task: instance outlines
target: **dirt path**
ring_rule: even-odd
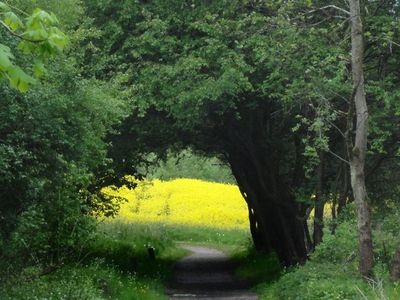
[[[226,254],[221,251],[215,249],[203,247],[187,245],[182,245],[182,247],[192,252],[192,254],[182,259],[176,263],[174,270],[174,275],[168,288],[167,293],[172,300],[177,299],[225,299],[248,300],[254,300],[258,299],[257,295],[249,291],[249,285],[246,281],[241,280],[234,276],[235,265]]]

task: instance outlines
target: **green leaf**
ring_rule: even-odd
[[[10,11],[10,7],[6,4],[4,2],[0,2],[0,11],[5,12],[6,12]]]
[[[58,24],[58,21],[54,14],[50,14],[40,9],[35,9],[33,13],[27,20],[27,26],[31,28],[38,29],[44,26],[49,26]]]
[[[15,66],[8,71],[9,81],[11,86],[17,89],[22,92],[26,92],[29,88],[29,84],[32,84],[36,82],[34,78],[33,78],[27,74],[19,67]]]
[[[24,26],[20,18],[14,13],[10,11],[4,14],[4,23],[8,26],[14,31],[18,30],[19,28],[23,28]]]
[[[68,43],[68,39],[65,34],[58,30],[53,29],[48,39],[48,42],[51,46],[59,51],[61,51],[65,48]]]
[[[24,38],[35,41],[43,41],[47,39],[49,35],[48,36],[48,32],[45,29],[41,28],[40,29],[30,30],[25,31],[22,35]]]
[[[9,67],[13,65],[12,64],[11,60],[14,58],[11,52],[10,48],[4,45],[0,44],[0,71],[4,71],[8,70]]]
[[[47,71],[42,61],[36,60],[33,67],[33,70],[35,77],[39,78],[46,74]]]

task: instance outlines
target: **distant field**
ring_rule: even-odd
[[[157,180],[140,182],[137,188],[133,190],[124,187],[116,191],[109,188],[103,191],[110,195],[122,197],[128,200],[122,204],[119,214],[115,220],[122,222],[131,223],[176,225],[180,225],[192,227],[197,227],[216,228],[224,230],[232,230],[237,229],[244,230],[248,229],[248,214],[246,205],[237,186],[228,184],[215,183],[192,179],[177,179],[169,181],[163,181]]]

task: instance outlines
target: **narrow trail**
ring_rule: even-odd
[[[173,277],[168,288],[167,293],[172,300],[179,299],[225,299],[248,300],[254,300],[258,299],[257,295],[249,291],[249,283],[239,279],[234,275],[235,265],[229,257],[223,252],[215,249],[197,246],[183,245],[182,248],[192,251],[190,255],[182,259],[175,264]]]

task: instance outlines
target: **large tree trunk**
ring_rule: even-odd
[[[255,135],[242,135],[237,131],[231,130],[233,144],[229,149],[227,156],[233,173],[237,181],[239,187],[249,207],[249,212],[250,228],[255,246],[259,250],[269,252],[274,251],[284,265],[293,265],[299,263],[303,263],[307,258],[307,253],[305,243],[305,237],[303,220],[299,206],[289,192],[290,189],[280,182],[278,167],[273,163],[274,159],[264,152],[263,148],[260,144],[256,144],[253,139]],[[256,132],[263,129],[259,128],[254,131]]]
[[[354,91],[354,101],[356,116],[355,140],[354,145],[351,141],[351,137],[348,138],[350,163],[351,181],[352,188],[357,210],[357,215],[359,239],[360,262],[359,267],[360,273],[366,278],[371,276],[373,264],[373,251],[369,209],[367,201],[367,194],[366,190],[364,169],[367,146],[368,122],[368,110],[366,101],[363,68],[364,45],[363,36],[363,26],[361,17],[360,0],[351,0],[350,5],[352,41],[351,51],[352,55],[352,72]]]

